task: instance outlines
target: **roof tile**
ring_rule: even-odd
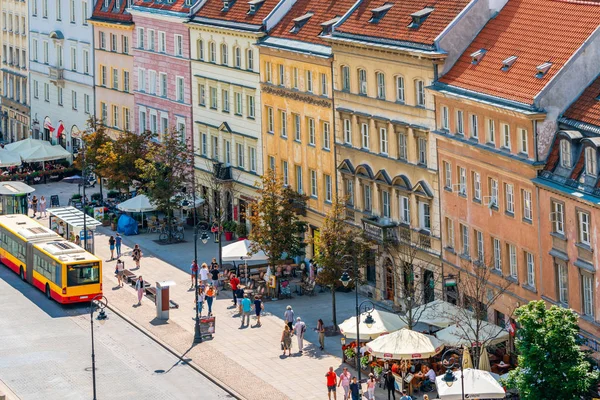
[[[190,9],[190,6],[186,4],[186,0],[172,0],[168,1],[164,0],[138,0],[133,4],[136,6],[149,8],[166,11],[182,13],[188,13]]]
[[[254,14],[249,14],[250,6],[249,2],[245,0],[235,0],[227,11],[223,11],[223,0],[208,0],[200,9],[195,16],[226,21],[260,25],[262,22],[275,7],[279,2],[279,0],[264,0],[258,9]]]
[[[123,23],[132,23],[132,17],[130,13],[126,11],[127,5],[127,1],[123,0],[120,1],[119,8],[115,10],[115,2],[118,0],[109,0],[108,7],[104,7],[104,0],[97,0],[92,14],[92,19],[112,22]]]
[[[565,117],[576,120],[582,121],[593,125],[600,126],[600,99],[600,77],[598,77],[567,110],[564,115]]]

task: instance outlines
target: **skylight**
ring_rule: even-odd
[[[412,20],[411,24],[408,25],[409,28],[411,28],[415,29],[420,27],[421,25],[428,17],[434,10],[434,8],[432,7],[426,7],[416,12],[411,14]]]
[[[536,77],[539,78],[543,78],[547,73],[552,66],[553,64],[550,62],[546,62],[542,64],[538,66],[537,65],[537,70]]]
[[[472,59],[472,64],[478,64],[485,54],[486,54],[487,50],[482,48],[483,49],[478,50],[470,55]]]
[[[513,55],[503,60],[503,65],[501,69],[503,71],[508,71],[516,61],[517,60],[517,56]]]
[[[294,25],[290,31],[292,33],[296,33],[300,31],[300,30],[309,19],[314,15],[311,11],[307,13],[294,19],[293,18]]]
[[[380,21],[394,4],[392,3],[385,3],[385,4],[381,6],[371,10],[372,14],[372,18],[368,22],[375,23],[376,23]]]

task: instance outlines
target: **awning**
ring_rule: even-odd
[[[462,327],[457,324],[451,325],[446,328],[436,332],[436,336],[447,345],[456,347],[464,345],[467,346],[477,346],[475,335],[476,320],[472,319],[469,321],[459,323],[462,324],[469,324],[463,327]],[[509,340],[509,332],[505,329],[481,320],[479,335],[479,341],[484,342],[488,345],[493,345]]]

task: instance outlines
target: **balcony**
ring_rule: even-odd
[[[215,178],[220,181],[232,181],[233,179],[231,166],[226,166],[222,163],[216,161],[213,165],[213,173]]]
[[[429,233],[419,232],[418,235],[418,244],[420,248],[425,249],[431,249],[431,237]]]
[[[352,206],[347,206],[345,210],[345,219],[350,222],[353,223],[355,223],[355,212],[353,208],[348,208]]]
[[[53,84],[63,87],[64,85],[64,73],[63,75],[64,70],[63,68],[49,67],[48,77]]]

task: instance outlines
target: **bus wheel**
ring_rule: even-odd
[[[20,267],[20,279],[24,281],[25,281],[25,279],[23,267]]]
[[[50,300],[52,299],[51,296],[51,292],[48,284],[46,284],[45,293],[47,298]]]

